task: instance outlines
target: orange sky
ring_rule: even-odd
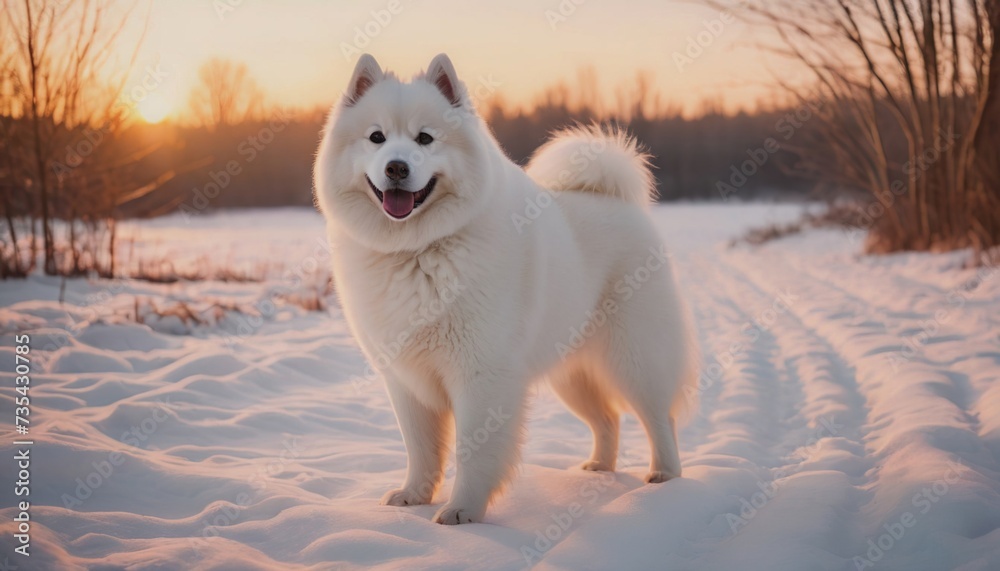
[[[606,101],[613,101],[615,90],[630,83],[638,70],[648,70],[666,101],[677,103],[690,113],[704,98],[721,99],[731,108],[752,102],[762,95],[769,74],[758,53],[747,47],[753,31],[736,19],[724,24],[715,10],[686,2],[645,0],[625,3],[602,0],[509,0],[503,3],[448,0],[384,0],[362,1],[332,0],[156,0],[141,5],[121,41],[123,53],[139,36],[147,9],[151,17],[132,82],[146,80],[146,67],[159,65],[154,93],[144,107],[156,114],[175,114],[186,106],[188,94],[196,82],[198,66],[209,57],[220,56],[246,62],[272,103],[302,107],[330,104],[341,92],[360,50],[370,52],[386,67],[407,76],[423,68],[437,52],[448,52],[466,84],[491,83],[507,103],[525,104],[545,86],[560,80],[573,81],[579,69],[590,66],[598,73]],[[698,43],[702,53],[679,65],[677,58]]]

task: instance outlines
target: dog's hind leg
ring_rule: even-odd
[[[388,378],[386,383],[392,404],[396,414],[406,450],[408,460],[406,477],[402,488],[387,492],[381,499],[381,505],[401,506],[431,503],[434,494],[443,478],[443,472],[451,434],[449,413],[445,410],[435,410],[428,407],[397,381]]]
[[[590,427],[594,440],[590,458],[579,465],[583,470],[610,471],[615,470],[619,441],[619,426],[620,416],[606,388],[602,387],[597,371],[584,365],[574,365],[550,374],[550,382],[553,389],[570,410]]]
[[[630,313],[611,325],[609,343],[606,357],[611,379],[640,421],[646,431],[652,454],[649,471],[645,478],[646,483],[661,483],[681,475],[681,465],[672,409],[676,398],[681,398],[680,388],[686,364],[682,350],[674,351],[670,345],[671,335],[649,335],[657,330],[649,315]]]

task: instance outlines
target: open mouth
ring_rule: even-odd
[[[423,188],[418,191],[413,192],[397,188],[382,190],[378,189],[366,174],[366,180],[369,186],[382,205],[385,212],[394,219],[403,219],[407,217],[429,197],[436,185],[437,177],[433,176]]]

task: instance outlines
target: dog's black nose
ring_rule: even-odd
[[[396,181],[407,178],[409,173],[408,165],[404,162],[399,160],[393,160],[388,162],[385,171],[386,176],[391,180]]]

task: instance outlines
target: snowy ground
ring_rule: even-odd
[[[654,213],[674,257],[698,327],[704,355],[699,408],[680,435],[685,478],[654,486],[641,485],[649,452],[641,429],[631,417],[623,426],[622,469],[613,476],[570,469],[590,452],[589,431],[544,388],[535,397],[523,471],[481,524],[447,527],[429,523],[436,506],[409,508],[378,507],[378,497],[401,482],[406,463],[401,438],[381,382],[369,375],[336,307],[310,312],[293,300],[325,283],[321,219],[310,211],[228,213],[186,222],[175,217],[140,224],[134,248],[184,262],[207,258],[232,264],[268,260],[276,275],[266,283],[67,282],[62,305],[59,281],[42,278],[0,284],[0,381],[3,556],[20,569],[535,569],[1000,570],[1000,275],[963,269],[957,255],[901,255],[878,259],[857,257],[859,237],[836,231],[810,232],[758,248],[726,249],[725,241],[749,226],[795,218],[798,207],[687,205],[656,208]],[[31,387],[31,559],[13,554],[13,462],[14,334],[30,333],[34,370]],[[200,324],[177,315],[156,319],[154,313],[183,305],[199,316]]]

